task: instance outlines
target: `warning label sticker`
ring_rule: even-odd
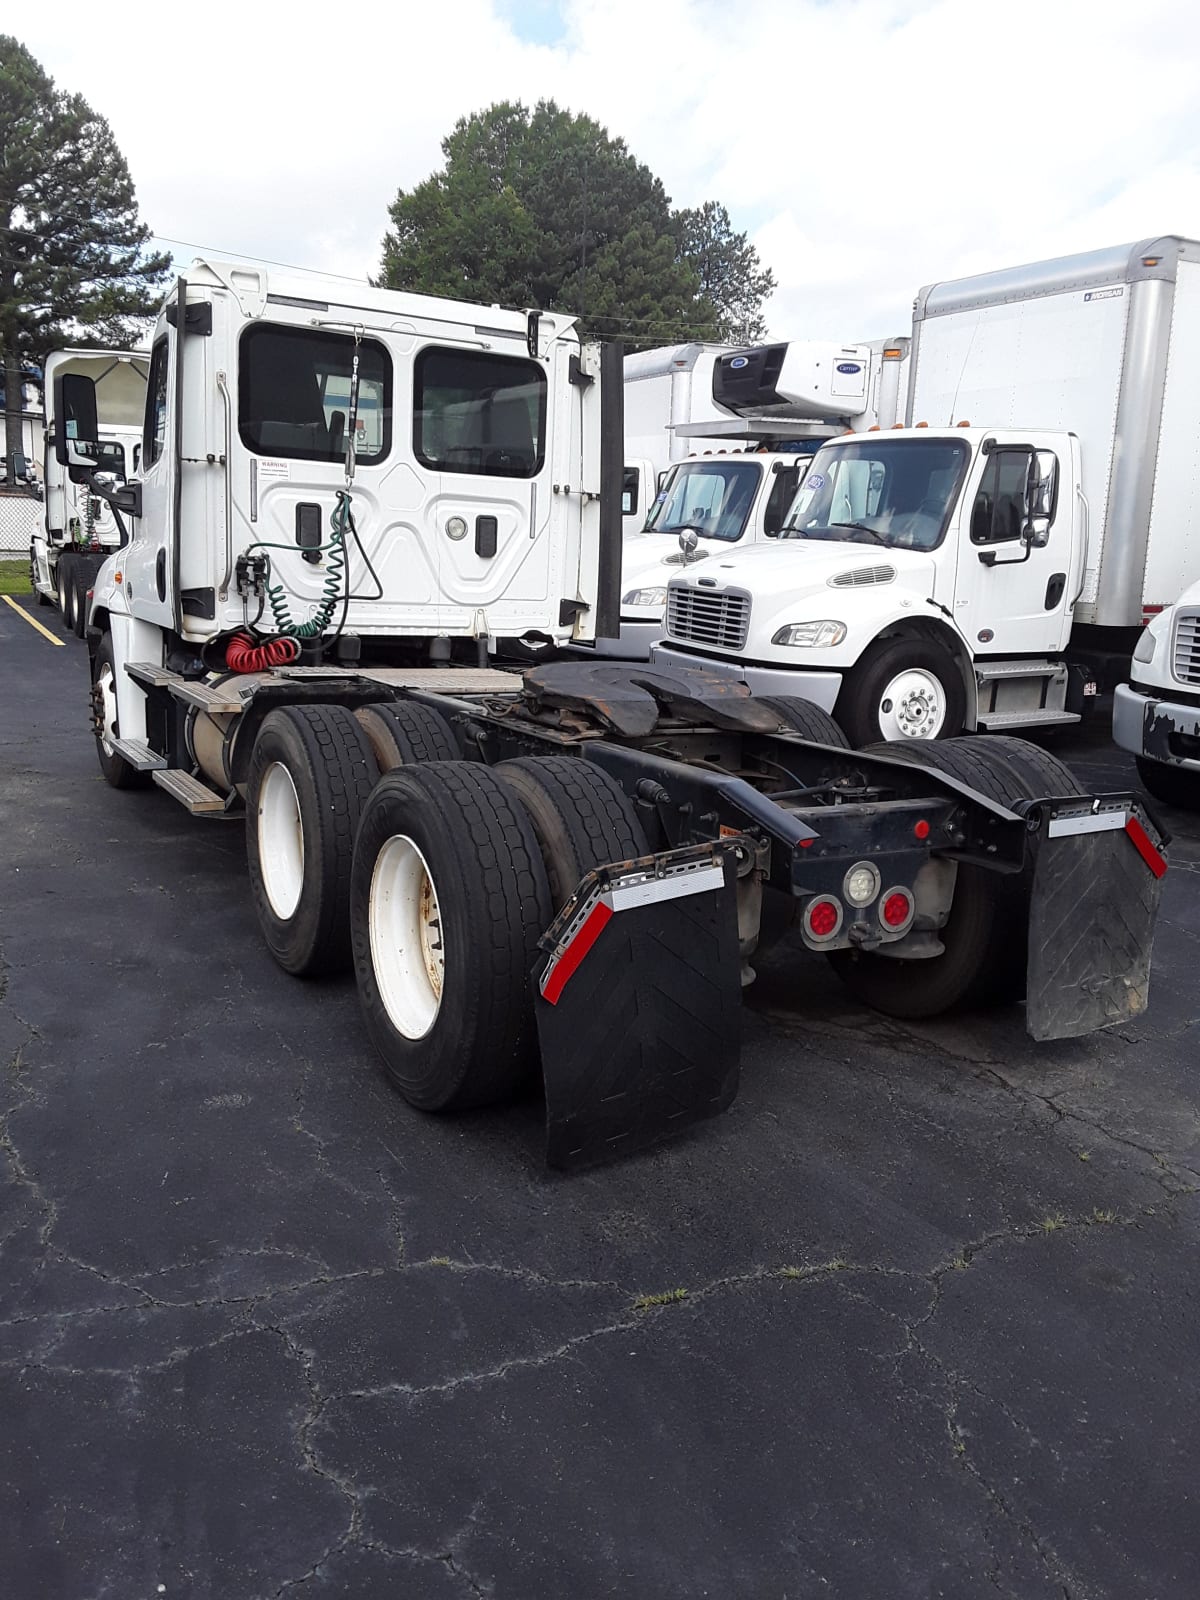
[[[288,461],[275,458],[258,458],[258,475],[260,480],[285,479],[290,478],[290,465]]]

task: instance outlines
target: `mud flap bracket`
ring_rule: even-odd
[[[543,937],[532,977],[545,1087],[548,1165],[564,1170],[594,1164],[655,1143],[725,1110],[736,1096],[739,1076],[741,991],[736,900],[736,840],[671,851],[591,872]]]
[[[1027,1029],[1036,1040],[1073,1037],[1128,1020],[1146,1010],[1152,942],[1166,864],[1166,836],[1131,794],[1078,801],[1045,802],[1029,811],[1030,827],[1036,830],[1035,861],[1028,936]]]

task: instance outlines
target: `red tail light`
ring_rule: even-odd
[[[894,932],[905,928],[912,920],[915,910],[915,906],[912,895],[907,889],[897,888],[888,892],[883,898],[880,909],[881,920],[888,929]]]
[[[803,928],[808,937],[815,942],[828,942],[840,931],[843,919],[843,910],[840,902],[832,896],[820,896],[809,902],[803,915]]]

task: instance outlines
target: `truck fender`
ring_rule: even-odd
[[[964,692],[964,730],[974,732],[978,724],[978,689],[970,646],[952,621],[935,615],[915,616],[901,612],[876,628],[871,637],[865,642],[856,659],[854,665],[877,643],[908,637],[935,642],[948,653],[958,669]]]

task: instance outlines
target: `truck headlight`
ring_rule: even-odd
[[[632,589],[622,597],[622,605],[649,607],[661,607],[666,605],[667,591],[665,586]]]
[[[1139,638],[1133,653],[1133,660],[1142,663],[1149,663],[1154,658],[1157,640],[1148,626],[1143,631]]]
[[[846,625],[840,621],[828,619],[786,625],[779,629],[772,638],[772,644],[796,647],[821,648],[832,648],[843,642],[847,633]]]

